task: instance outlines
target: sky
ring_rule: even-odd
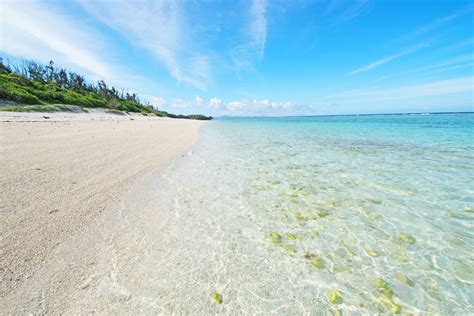
[[[136,93],[159,109],[182,114],[200,113],[210,115],[261,116],[314,115],[367,113],[474,111],[474,3],[466,0],[292,0],[199,1],[117,0],[0,0],[0,56],[14,65],[24,58],[46,63],[51,59],[58,65],[85,75],[88,81],[104,80],[111,85]]]

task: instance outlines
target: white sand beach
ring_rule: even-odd
[[[113,269],[100,269],[107,246],[107,241],[115,235],[120,235],[127,222],[126,213],[119,223],[110,223],[110,218],[117,218],[117,212],[125,196],[150,174],[157,173],[189,150],[198,137],[199,121],[171,119],[136,115],[121,116],[99,112],[85,114],[63,113],[22,113],[0,112],[0,130],[1,170],[0,271],[1,275],[0,304],[5,314],[31,313],[61,313],[73,310],[100,273],[109,274]],[[146,196],[134,193],[138,203],[149,203]],[[126,300],[128,295],[117,288],[117,300]],[[115,263],[108,256],[105,265],[112,268]],[[157,213],[155,218],[142,218],[143,221],[155,221],[159,217]]]

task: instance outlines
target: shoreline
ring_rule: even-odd
[[[120,232],[121,228],[104,219],[112,216],[121,202],[140,182],[170,165],[196,143],[202,122],[191,120],[182,120],[134,115],[120,116],[104,113],[84,114],[59,113],[15,113],[2,112],[0,116],[2,161],[2,172],[5,176],[1,181],[1,189],[4,200],[2,207],[1,250],[2,286],[0,290],[0,301],[11,312],[27,312],[68,311],[67,305],[77,303],[90,275],[88,271],[100,262],[99,258],[104,250],[100,242],[108,238],[103,232],[105,223],[112,235]],[[153,203],[145,196],[140,196],[141,202]]]
[[[0,122],[55,122],[62,121],[60,122],[69,121],[124,121],[131,120],[146,121],[173,120],[174,118],[154,116],[146,116],[138,113],[120,114],[113,113],[103,109],[88,109],[88,112],[18,112],[0,111]]]

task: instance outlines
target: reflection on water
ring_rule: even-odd
[[[229,119],[211,122],[202,129],[202,138],[192,154],[164,177],[164,204],[173,211],[166,214],[165,234],[176,250],[165,261],[174,263],[162,277],[170,302],[166,309],[175,311],[266,313],[361,312],[430,312],[447,314],[474,312],[473,292],[474,276],[472,220],[474,216],[474,142],[473,132],[474,114],[460,115],[337,117],[275,119]],[[221,294],[222,304],[217,304],[212,295]]]

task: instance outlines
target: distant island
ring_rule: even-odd
[[[0,111],[27,112],[48,112],[69,111],[79,109],[84,112],[89,108],[101,108],[106,109],[111,113],[123,115],[127,113],[139,113],[143,115],[186,119],[205,120],[211,120],[213,117],[198,114],[186,115],[178,115],[158,110],[146,101],[144,105],[136,93],[129,93],[106,84],[103,80],[99,80],[96,84],[88,83],[82,75],[55,66],[53,60],[46,65],[30,60],[25,60],[19,65],[11,65],[3,63],[3,58],[0,57]]]

